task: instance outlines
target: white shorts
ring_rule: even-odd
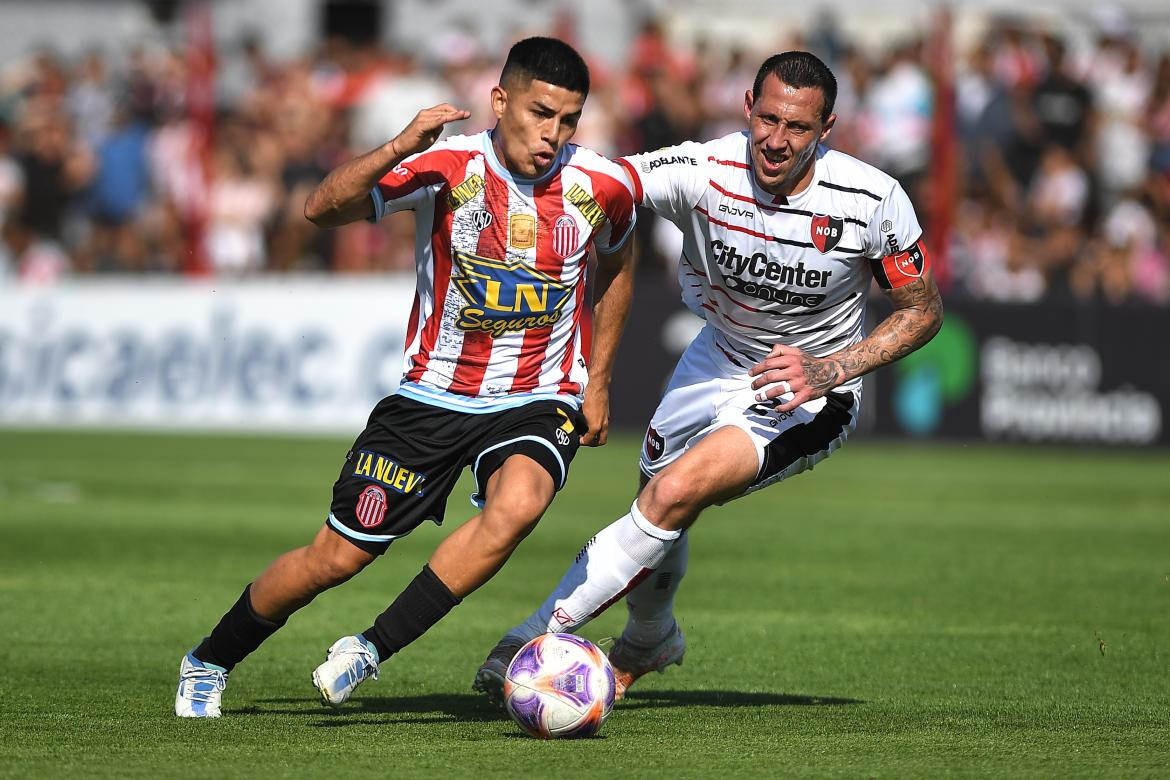
[[[731,362],[714,343],[712,327],[707,326],[700,332],[681,357],[648,428],[641,453],[640,466],[643,473],[652,477],[713,431],[726,426],[734,426],[746,432],[755,447],[759,465],[757,476],[744,495],[811,468],[838,448],[855,428],[860,404],[860,391],[834,391],[824,397],[813,400],[790,412],[778,413],[774,407],[793,397],[789,393],[771,401],[758,402],[746,369]]]

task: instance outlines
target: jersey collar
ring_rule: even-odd
[[[565,145],[559,152],[553,163],[545,173],[538,177],[528,178],[511,173],[497,157],[491,137],[491,130],[485,130],[481,135],[483,152],[489,168],[502,179],[521,185],[534,185],[548,180],[556,175],[566,160],[569,152],[569,144]]]

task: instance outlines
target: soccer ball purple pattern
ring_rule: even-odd
[[[544,634],[526,644],[514,657],[508,669],[504,687],[505,702],[509,713],[525,732],[539,738],[585,737],[596,734],[611,711],[614,700],[614,675],[607,658],[597,647],[588,641],[570,634]]]

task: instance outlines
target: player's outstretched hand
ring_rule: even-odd
[[[811,400],[822,397],[843,381],[845,377],[838,361],[829,358],[821,359],[806,354],[800,349],[784,345],[775,345],[765,359],[751,368],[748,375],[755,377],[751,387],[757,391],[756,398],[760,402],[791,393],[793,397],[776,408],[781,412],[788,412]]]
[[[392,142],[396,154],[401,158],[423,151],[435,143],[447,123],[466,119],[470,117],[470,112],[455,107],[447,103],[445,103],[419,111],[410,123]]]

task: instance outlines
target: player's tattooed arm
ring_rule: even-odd
[[[590,428],[580,441],[584,446],[601,446],[607,442],[609,419],[609,390],[613,366],[618,346],[629,312],[633,291],[634,266],[636,254],[635,241],[632,235],[618,251],[607,255],[598,254],[598,262],[593,319],[592,343],[589,366],[589,381],[586,389],[582,411]]]
[[[320,227],[334,227],[374,216],[374,208],[370,193],[374,186],[397,165],[411,155],[429,148],[438,138],[446,123],[468,118],[470,113],[446,103],[419,111],[409,125],[395,138],[370,152],[347,161],[331,171],[309,196],[305,205],[305,217]]]
[[[926,343],[938,332],[943,320],[943,304],[929,267],[918,280],[887,292],[895,307],[894,311],[860,342],[823,358],[811,356],[796,348],[780,345],[773,348],[768,357],[748,371],[755,378],[752,384],[760,400],[775,398],[789,392],[793,397],[778,407],[781,412],[791,411],[807,401],[823,396],[842,383],[894,362],[916,350]]]

